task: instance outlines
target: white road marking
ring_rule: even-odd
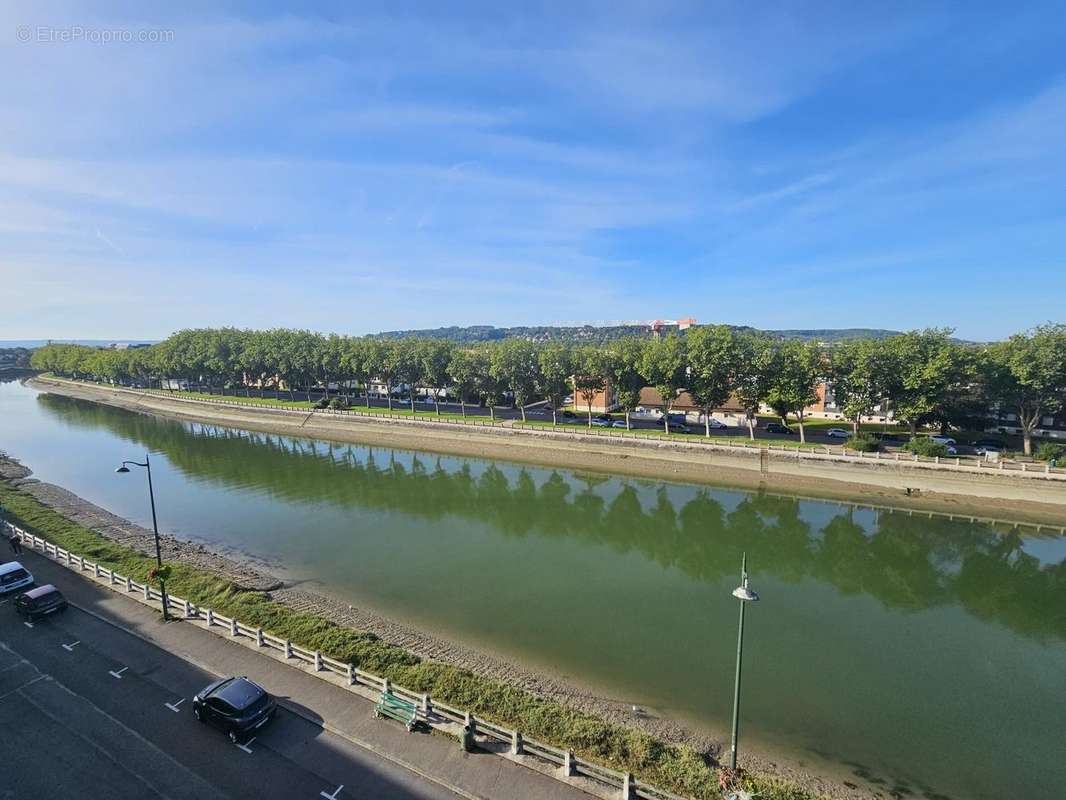
[[[184,702],[185,698],[183,698],[172,704],[170,703],[165,703],[164,705],[175,713],[179,713],[179,706]]]
[[[320,792],[320,796],[329,800],[337,800],[337,796],[344,787],[344,785],[340,785],[332,794],[327,794],[324,790]]]
[[[238,748],[244,751],[249,754],[253,752],[249,746],[257,739],[254,737],[245,743],[235,743]]]
[[[69,652],[72,652],[74,647],[80,644],[80,640],[67,644],[61,644],[62,647]]]
[[[124,667],[117,671],[109,671],[110,675],[117,679],[121,679],[124,672],[128,670],[128,666]]]
[[[25,620],[23,624],[29,628],[33,628],[34,626],[33,622],[26,621]]]

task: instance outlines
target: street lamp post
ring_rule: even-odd
[[[116,473],[125,474],[130,472],[129,466],[132,465],[145,468],[147,472],[148,484],[156,553],[157,567],[161,570],[162,566],[160,541],[159,537],[149,456],[146,452],[145,462],[125,461],[115,470]],[[163,617],[164,621],[169,621],[168,602],[164,579],[161,573],[159,577],[162,599]]]
[[[742,661],[742,654],[744,630],[745,607],[747,603],[759,600],[759,595],[749,587],[747,568],[746,553],[742,557],[741,585],[732,592],[733,596],[740,600],[739,625],[736,666],[731,739],[730,770],[735,773],[737,768],[737,757]]]

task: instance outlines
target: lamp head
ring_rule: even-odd
[[[123,465],[115,469],[115,472],[120,474],[129,473],[130,471],[128,467]]]
[[[745,583],[732,592],[733,596],[743,601],[757,601],[760,599],[758,594],[747,586],[746,580]]]

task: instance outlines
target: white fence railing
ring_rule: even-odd
[[[614,770],[576,756],[573,751],[559,748],[524,736],[521,732],[475,717],[472,713],[435,700],[431,696],[393,684],[390,680],[273,635],[260,627],[248,625],[234,618],[168,593],[166,610],[179,613],[186,620],[197,621],[213,632],[235,638],[249,638],[260,648],[278,651],[285,659],[304,663],[316,673],[326,673],[340,676],[347,687],[366,687],[375,692],[389,691],[417,705],[419,718],[428,726],[446,729],[468,725],[472,733],[486,743],[498,742],[507,745],[506,749],[485,748],[518,761],[529,755],[559,768],[551,773],[562,780],[577,776],[591,780],[594,785],[581,787],[606,798],[646,798],[650,800],[686,800],[681,797],[638,780],[630,773]],[[81,574],[86,573],[115,590],[162,607],[163,594],[147,583],[141,583],[64,549],[9,522],[4,521],[8,534],[17,536],[24,547],[29,547]]]
[[[679,437],[643,430],[634,431],[592,428],[577,430],[525,423],[515,420],[505,427],[502,423],[470,419],[440,419],[428,411],[422,415],[396,414],[383,410],[293,408],[248,400],[180,396],[167,390],[144,390],[65,379],[48,378],[52,380],[79,383],[140,396],[154,396],[171,401],[296,414],[307,418],[312,414],[371,419],[401,424],[406,423],[447,428],[463,426],[478,432],[489,432],[565,439],[571,441],[606,441],[634,446],[661,446],[665,444],[678,449],[757,455],[764,450],[775,461],[816,461],[855,464],[891,464],[903,467],[968,474],[1006,475],[1066,482],[1066,468],[1028,462],[1000,460],[994,463],[971,457],[929,457],[899,452],[852,452],[843,446],[823,445],[804,447],[766,442],[723,442],[719,439],[694,436]]]

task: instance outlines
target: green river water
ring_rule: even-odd
[[[421,628],[487,649],[657,713],[681,717],[722,736],[730,717],[737,611],[734,589],[742,551],[748,552],[752,582],[763,598],[747,614],[742,742],[894,797],[1054,799],[1066,792],[1066,538],[971,523],[739,491],[292,438],[146,416],[0,383],[0,448],[28,463],[40,480],[51,481],[140,524],[150,524],[143,481],[113,474],[117,462],[152,453],[161,529],[263,562],[277,573]]]

